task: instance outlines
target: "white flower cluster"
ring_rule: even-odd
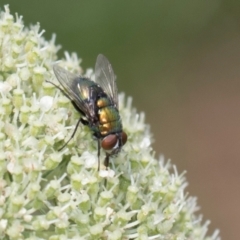
[[[4,10],[0,14],[0,239],[23,240],[39,240],[43,239],[54,240],[107,239],[111,240],[130,239],[146,240],[151,239],[174,240],[215,240],[219,239],[217,230],[212,236],[207,236],[207,223],[202,225],[201,220],[195,214],[197,207],[195,198],[188,197],[184,192],[186,185],[184,174],[179,175],[175,167],[161,157],[159,160],[155,159],[151,149],[151,136],[145,123],[143,114],[138,114],[131,106],[131,97],[125,102],[123,93],[119,97],[120,111],[124,128],[130,138],[118,156],[110,158],[110,167],[107,171],[102,164],[99,172],[97,168],[97,146],[88,127],[80,126],[74,138],[60,153],[58,150],[70,136],[79,117],[79,113],[73,108],[69,100],[56,88],[44,80],[49,80],[57,83],[52,70],[52,65],[57,59],[57,52],[59,47],[55,45],[55,36],[48,42],[42,36],[43,32],[38,25],[27,28],[23,25],[22,17],[11,15],[7,5]],[[79,65],[80,61],[76,55],[67,55],[63,63],[70,71],[81,72]],[[104,157],[103,151],[100,158],[103,163]]]

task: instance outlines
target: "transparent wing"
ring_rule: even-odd
[[[95,70],[95,82],[100,85],[105,92],[109,97],[113,105],[118,108],[118,93],[116,83],[116,78],[112,67],[110,63],[106,57],[104,55],[100,54],[99,54],[96,61]]]
[[[54,65],[53,67],[54,73],[59,82],[62,86],[66,92],[68,96],[76,105],[79,109],[87,115],[90,116],[90,111],[86,102],[81,96],[84,96],[84,90],[86,96],[86,89],[82,89],[81,84],[80,85],[81,78],[78,76],[69,72],[61,67],[57,65]]]

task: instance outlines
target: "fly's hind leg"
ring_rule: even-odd
[[[58,151],[61,151],[71,140],[74,136],[81,121],[81,118],[80,118],[77,123],[71,136],[68,140]]]

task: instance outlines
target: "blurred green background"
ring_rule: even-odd
[[[220,227],[222,239],[239,240],[240,206],[240,66],[240,1],[204,0],[121,1],[83,1],[43,0],[39,1],[25,0],[21,1],[1,0],[1,7],[8,2],[12,13],[17,12],[24,17],[25,24],[40,22],[41,28],[46,30],[45,38],[50,40],[52,33],[57,33],[57,44],[63,45],[59,57],[63,56],[63,51],[76,52],[83,60],[82,66],[86,68],[94,66],[96,57],[100,53],[106,55],[112,64],[117,77],[119,91],[124,91],[128,95],[133,96],[133,104],[138,110],[146,112],[146,120],[150,125],[155,138],[154,149],[158,156],[161,152],[167,158],[171,158],[173,163],[177,165],[179,171],[187,170],[188,188],[190,195],[196,195],[205,220],[211,219],[210,232]]]

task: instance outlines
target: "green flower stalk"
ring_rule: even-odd
[[[125,98],[124,94],[119,95],[119,108],[125,130],[129,136],[128,141],[119,154],[110,158],[110,167],[108,171],[103,164],[105,155],[102,151],[100,171],[98,171],[97,146],[88,127],[80,126],[74,138],[62,151],[57,151],[70,136],[80,115],[73,107],[70,101],[54,86],[44,80],[48,80],[58,84],[52,69],[53,64],[57,62],[57,52],[60,47],[55,45],[55,36],[48,42],[43,37],[44,31],[40,31],[39,25],[25,27],[22,21],[22,17],[11,15],[7,5],[0,15],[0,152],[0,239],[55,240],[85,240],[100,239],[115,240],[126,239],[151,240],[155,239],[164,240],[219,240],[218,231],[214,232],[212,236],[207,236],[207,229],[209,222],[202,224],[201,219],[195,213],[198,209],[195,198],[187,196],[184,190],[187,185],[184,174],[178,174],[176,167],[162,157],[156,159],[151,148],[152,139],[148,127],[144,122],[144,114],[139,114],[131,106],[132,98]],[[60,63],[70,71],[94,78],[91,68],[84,73],[79,65],[81,61],[76,54],[65,53],[65,58]]]

